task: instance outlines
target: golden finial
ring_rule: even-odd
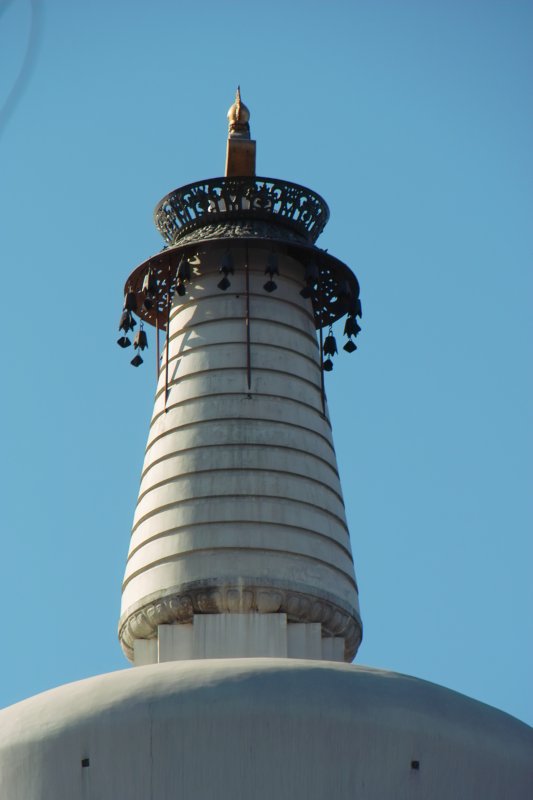
[[[228,132],[225,175],[229,177],[251,176],[255,175],[255,167],[256,145],[255,141],[251,140],[249,123],[250,111],[241,99],[240,87],[238,85],[234,102],[228,111],[229,133]]]
[[[250,112],[246,105],[241,100],[240,86],[237,87],[235,100],[229,110],[227,115],[229,123],[229,137],[250,138],[250,125],[249,127]]]

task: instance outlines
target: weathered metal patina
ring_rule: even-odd
[[[178,282],[178,267],[184,259],[193,266],[199,262],[198,252],[227,241],[231,249],[245,244],[249,247],[269,247],[278,252],[294,257],[302,263],[302,286],[311,298],[317,330],[328,326],[345,315],[360,316],[359,283],[349,267],[314,244],[328,221],[329,211],[327,204],[318,194],[298,184],[264,177],[244,177],[240,178],[216,178],[189,184],[166,195],[155,208],[154,217],[156,226],[167,243],[163,250],[140,264],[131,274],[125,284],[125,293],[134,293],[137,298],[137,314],[144,321],[165,331],[169,305],[175,296]],[[148,282],[150,298],[146,303]]]

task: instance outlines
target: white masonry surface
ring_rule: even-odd
[[[0,798],[9,800],[307,800],[531,800],[533,783],[533,736],[530,728],[507,714],[442,687],[407,676],[344,664],[269,658],[248,658],[170,662],[110,673],[49,691],[0,712]]]
[[[158,384],[123,587],[120,634],[127,655],[139,663],[156,657],[157,647],[136,644],[157,637],[162,624],[190,624],[204,613],[250,613],[249,642],[260,642],[260,631],[251,632],[261,613],[289,613],[289,622],[322,623],[322,636],[337,638],[345,636],[346,620],[358,613],[358,600],[350,544],[329,419],[323,412],[320,362],[311,301],[300,296],[303,280],[303,265],[287,257],[280,257],[276,291],[269,294],[263,288],[268,251],[232,246],[234,269],[227,292],[217,288],[224,248],[202,253],[185,297],[177,296],[171,316],[168,371],[169,389],[165,407],[165,351]],[[248,388],[245,261],[249,268],[250,384]],[[240,654],[240,643],[232,651],[233,628],[228,630],[226,654]],[[176,637],[174,650],[177,659],[192,652],[183,639],[182,654]],[[322,658],[322,649],[309,639],[309,657]],[[247,656],[264,654],[249,643]]]

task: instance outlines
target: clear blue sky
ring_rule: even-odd
[[[227,109],[240,82],[258,144],[258,174],[295,180],[323,194],[333,217],[319,243],[353,267],[362,285],[364,325],[356,355],[342,354],[326,383],[360,589],[365,636],[357,662],[412,674],[453,688],[533,722],[532,586],[531,503],[527,495],[531,472],[531,321],[532,115],[531,106],[533,5],[529,2],[454,0],[318,2],[225,2],[33,0],[0,1],[0,248],[2,276],[2,497],[0,606],[3,610],[0,706],[59,684],[127,666],[115,638],[122,577],[154,391],[155,367],[150,359],[136,371],[115,343],[124,282],[131,269],[162,246],[151,220],[154,203],[177,185],[223,173]]]

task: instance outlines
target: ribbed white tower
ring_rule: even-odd
[[[226,177],[184,187],[163,198],[155,212],[156,224],[171,246],[138,268],[126,283],[126,307],[167,331],[123,587],[120,639],[127,656],[136,663],[211,656],[268,655],[352,660],[362,636],[351,549],[324,390],[323,364],[328,347],[321,352],[315,331],[347,313],[354,326],[359,309],[357,281],[348,268],[313,245],[329,216],[325,202],[310,190],[286,182],[254,177],[255,143],[249,139],[248,111],[239,98],[231,109]]]

